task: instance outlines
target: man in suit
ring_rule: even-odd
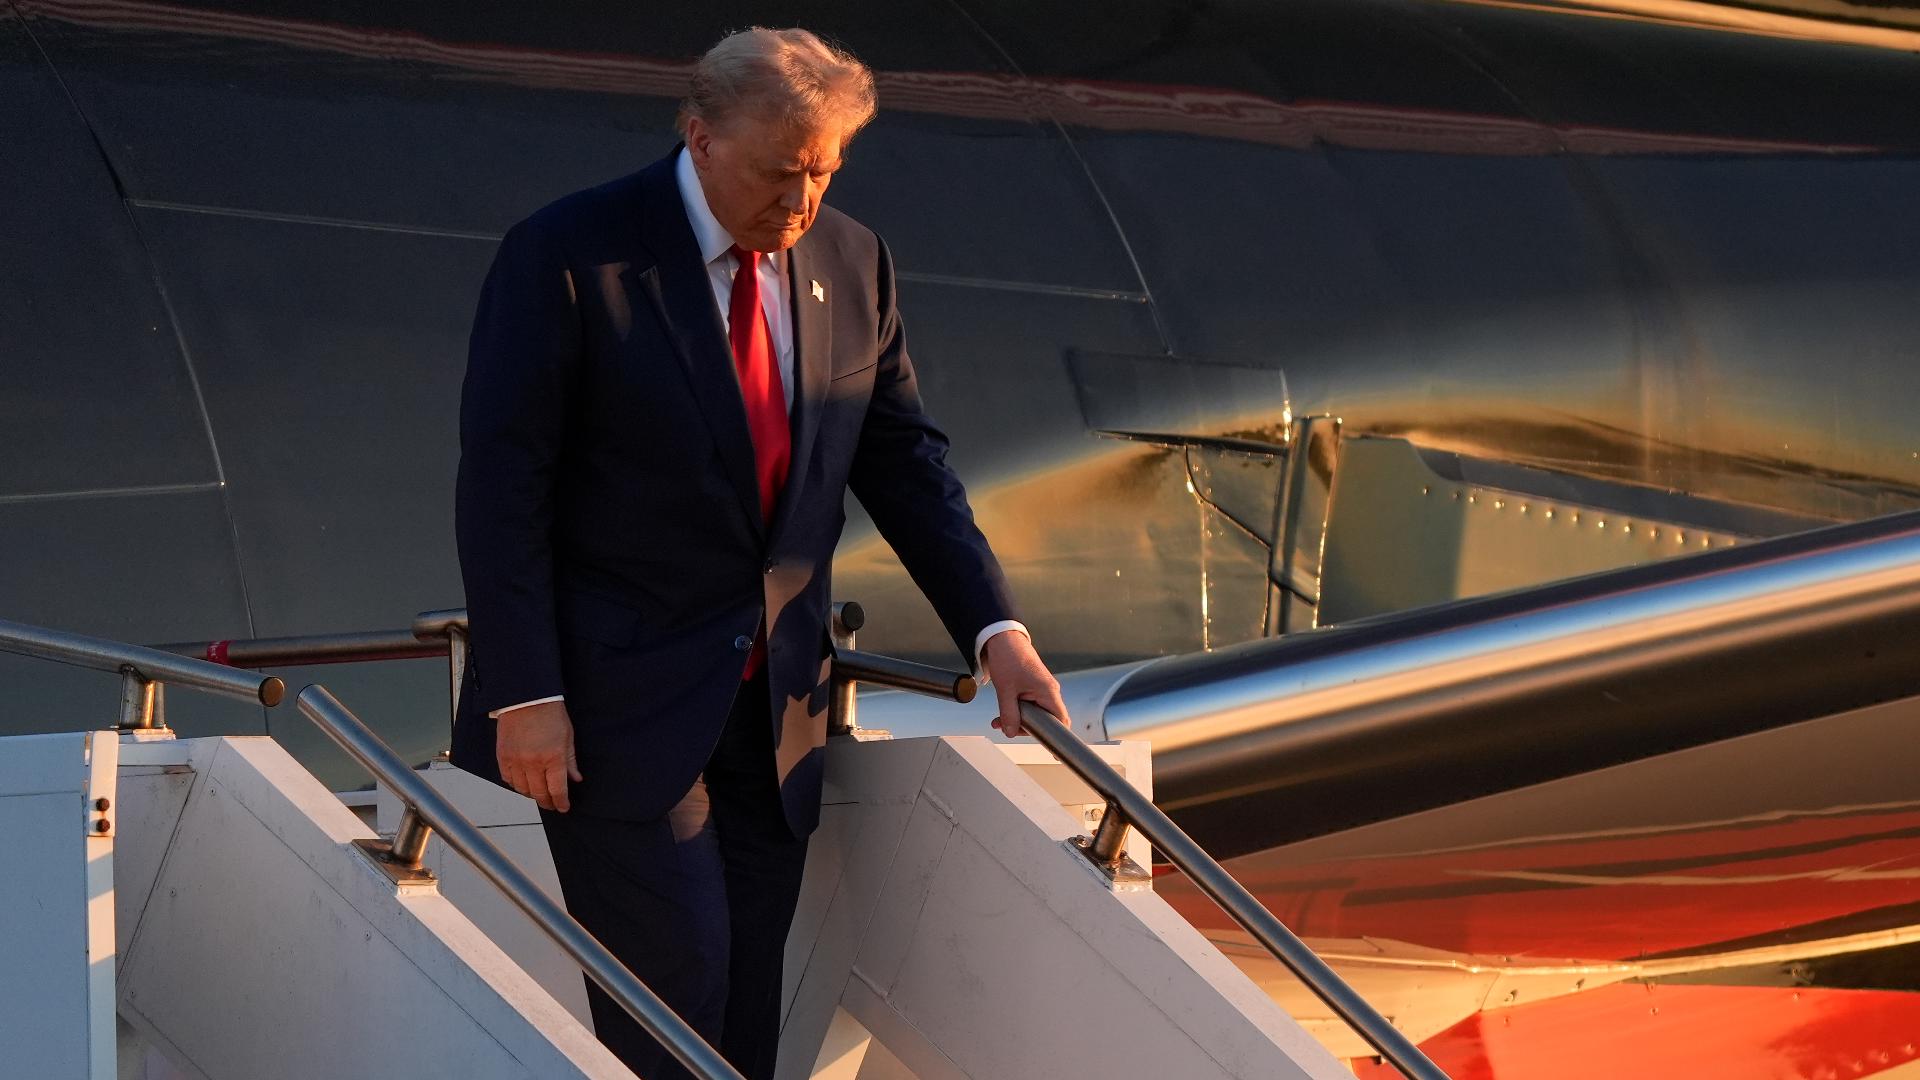
[[[471,661],[454,732],[453,761],[537,801],[570,912],[750,1078],[772,1075],[784,943],[797,898],[807,836],[818,821],[825,728],[830,564],[851,490],[930,600],[959,648],[996,688],[1002,731],[1019,735],[1019,699],[1066,716],[1056,685],[1019,624],[1002,574],[945,459],[948,442],[924,413],[902,334],[891,255],[877,235],[820,202],[850,139],[874,114],[873,80],[864,65],[805,31],[753,29],[725,38],[698,63],[680,122],[684,145],[642,172],[561,199],[513,227],[502,241],[478,306],[462,403],[456,526],[471,623]],[[625,1013],[589,984],[596,1032],[633,1070],[651,1079],[685,1074]]]

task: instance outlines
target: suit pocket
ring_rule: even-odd
[[[835,382],[870,372],[877,366],[877,358],[859,366],[847,371],[833,373],[830,380]]]
[[[616,647],[627,647],[633,640],[642,615],[638,611],[608,599],[591,594],[575,593],[561,593],[556,596],[556,622],[561,633],[582,637]]]

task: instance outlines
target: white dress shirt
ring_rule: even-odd
[[[688,152],[683,148],[676,157],[675,174],[682,201],[709,277],[722,327],[730,332],[730,312],[733,281],[741,263],[731,251],[736,242],[712,214]],[[794,355],[787,252],[762,253],[758,275],[760,298],[777,355],[783,390],[790,412],[794,401]]]
[[[712,214],[687,149],[680,149],[675,164],[675,175],[682,202],[707,271],[722,327],[728,329],[733,281],[740,264],[733,252],[734,239]],[[788,277],[788,252],[763,253],[758,272],[762,306],[777,353],[782,386],[790,412],[795,401],[793,328]],[[985,626],[976,637],[973,653],[973,675],[985,684],[984,648],[988,640],[1005,630],[1016,630],[1030,637],[1027,627],[1015,620],[1002,620]],[[519,703],[492,711],[489,715],[496,718],[512,710],[564,699],[562,694]]]

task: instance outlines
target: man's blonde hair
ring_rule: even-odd
[[[689,117],[698,116],[711,125],[724,126],[730,118],[746,113],[804,127],[818,127],[834,121],[843,125],[846,140],[871,120],[876,109],[873,73],[852,54],[801,28],[774,29],[754,27],[725,36],[696,63],[689,92],[680,108],[675,127],[684,135]]]

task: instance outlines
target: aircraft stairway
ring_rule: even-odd
[[[828,803],[793,947],[785,1064],[789,1076],[1336,1075],[1341,1068],[1143,883],[1141,837],[1222,905],[1261,943],[1408,1075],[1442,1075],[1201,852],[1184,827],[1223,855],[1911,695],[1920,689],[1920,513],[1852,524],[1217,652],[1132,665],[1071,680],[1078,739],[1044,714],[1028,717],[1045,750],[942,735],[911,737],[937,706],[907,695],[864,695],[860,710],[893,730],[885,739],[854,724],[856,681],[966,698],[965,678],[852,650],[850,608],[839,613]],[[44,1054],[30,1076],[325,1075],[368,1046],[367,1071],[389,1072],[443,1037],[495,1057],[461,1068],[476,1075],[599,1075],[610,1063],[548,986],[573,980],[555,945],[694,1062],[705,1050],[499,850],[535,833],[525,809],[447,768],[409,769],[321,687],[302,692],[299,707],[391,789],[384,842],[265,739],[169,740],[161,727],[164,682],[279,702],[280,681],[160,651],[0,622],[0,648],[122,673],[121,732],[18,737],[0,755],[0,813],[17,853],[0,902],[20,920],[0,971],[6,1042]],[[439,611],[403,635],[231,644],[230,663],[285,662],[289,656],[448,655],[457,693],[464,619]],[[479,900],[494,885],[533,920],[516,931]],[[227,1065],[249,1045],[291,1052]]]
[[[381,781],[394,832],[384,840],[269,738],[175,739],[160,725],[160,684],[171,682],[278,703],[279,681],[161,652],[0,622],[7,649],[122,672],[127,724],[119,730],[13,737],[0,746],[0,822],[13,856],[0,901],[16,916],[0,947],[0,1039],[23,1076],[160,1080],[417,1074],[482,1078],[627,1075],[534,971],[578,986],[552,952],[567,954],[703,1078],[737,1075],[563,912],[541,883],[512,859],[514,798],[444,765],[412,770],[321,686],[302,691],[298,708]],[[890,739],[852,730],[831,742],[828,796],[790,949],[782,1075],[855,1078],[1056,1076],[1337,1077],[1348,1071],[1149,887],[1147,841],[1206,876],[1191,843],[1151,805],[1149,757],[1140,743],[1089,748],[1048,715],[1029,715],[1059,764],[976,737]],[[1203,855],[1227,905],[1310,979],[1415,1076],[1443,1076]],[[938,672],[848,651],[836,677],[935,686]],[[1105,804],[1092,837],[1078,835],[1088,806]]]

